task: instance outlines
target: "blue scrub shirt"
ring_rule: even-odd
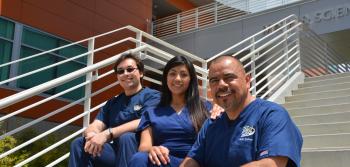
[[[108,127],[115,127],[131,121],[140,118],[142,114],[146,111],[156,107],[160,100],[160,93],[156,90],[148,88],[143,88],[142,90],[135,94],[131,96],[127,96],[123,93],[109,100],[96,117],[96,119],[101,121]]]
[[[237,119],[232,121],[229,119],[226,113],[222,114],[220,118],[213,120],[208,119],[203,126],[194,145],[188,155],[190,157],[197,161],[201,166],[210,167],[240,166],[247,163],[268,157],[277,156],[284,156],[289,158],[288,165],[286,166],[300,166],[302,141],[301,133],[291,119],[287,111],[282,107],[275,103],[259,99],[257,99],[252,102],[242,111]]]

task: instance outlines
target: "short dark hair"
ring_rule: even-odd
[[[188,108],[193,125],[197,133],[199,131],[206,118],[208,117],[208,112],[204,104],[203,100],[200,99],[198,87],[198,82],[196,72],[192,62],[183,56],[176,56],[174,57],[168,61],[163,71],[162,80],[162,93],[161,97],[160,106],[167,106],[171,105],[172,98],[172,94],[167,84],[167,76],[171,68],[181,65],[185,65],[189,72],[190,77],[190,81],[189,86],[185,94],[186,107]]]
[[[245,74],[246,72],[245,68],[244,70],[244,66],[243,64],[237,57],[230,55],[222,55],[217,57],[211,61],[210,62],[208,66],[208,69],[210,69],[210,66],[217,61],[226,57],[231,59],[237,62],[240,67]]]
[[[119,59],[115,62],[114,67],[114,73],[117,74],[117,67],[120,63],[126,59],[131,58],[129,59],[133,59],[136,63],[136,65],[140,73],[144,73],[144,65],[141,60],[137,57],[131,54],[122,54]]]

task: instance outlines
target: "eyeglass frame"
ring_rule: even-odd
[[[138,70],[138,68],[136,67],[130,67],[130,66],[124,69],[125,68],[117,68],[115,71],[117,75],[120,75],[125,74],[125,70],[127,73],[132,73],[136,70]]]

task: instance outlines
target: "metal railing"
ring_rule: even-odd
[[[251,82],[251,87],[250,89],[253,95],[259,97],[268,99],[279,88],[295,73],[300,70],[300,60],[299,41],[298,34],[302,23],[300,23],[295,15],[292,15],[281,20],[259,32],[232,46],[207,60],[210,61],[221,55],[231,55],[236,57],[241,60],[248,74],[252,75]]]
[[[322,76],[323,75],[340,73],[349,72],[350,70],[350,58],[346,56],[339,54],[333,49],[314,32],[304,25],[303,30],[300,34],[301,48],[302,57],[301,58],[301,64],[303,73],[308,77]]]
[[[88,51],[70,58],[61,61],[0,82],[3,88],[6,88],[6,83],[12,82],[67,63],[83,57],[87,57],[87,65],[83,68],[60,77],[33,87],[8,96],[4,98],[0,99],[0,111],[11,111],[0,118],[0,122],[11,121],[8,119],[30,112],[34,115],[33,110],[48,110],[42,106],[49,103],[67,93],[83,87],[85,91],[84,97],[66,103],[62,106],[58,106],[35,119],[27,123],[24,123],[11,130],[3,132],[0,137],[2,141],[5,137],[15,135],[35,125],[60,114],[69,112],[74,107],[81,106],[79,111],[72,116],[65,118],[65,121],[49,129],[45,130],[41,133],[33,138],[17,145],[13,148],[0,153],[0,159],[1,159],[21,150],[35,142],[39,142],[49,135],[53,134],[71,124],[83,118],[83,123],[81,128],[75,132],[64,137],[49,147],[36,153],[15,166],[22,166],[29,163],[35,159],[58,147],[64,143],[74,138],[83,132],[90,122],[90,115],[104,105],[104,102],[96,102],[99,101],[107,101],[110,97],[99,96],[103,93],[113,90],[119,83],[115,81],[107,85],[96,90],[92,89],[93,85],[97,85],[104,81],[114,73],[111,67],[122,54],[132,54],[140,56],[145,63],[145,67],[146,71],[144,79],[150,83],[159,84],[162,73],[159,69],[163,67],[169,59],[175,55],[162,51],[151,44],[166,48],[176,55],[183,55],[194,61],[199,62],[199,66],[195,65],[196,70],[199,78],[202,82],[203,96],[206,97],[206,83],[207,73],[205,60],[146,33],[131,26],[128,26],[86,39],[67,45],[37,54],[0,65],[0,68],[20,63],[42,56],[48,56],[48,54],[77,44],[88,46]],[[45,91],[52,89],[78,78],[85,76],[85,81],[53,95],[45,94]],[[106,39],[114,38],[119,33],[127,33],[134,34],[134,37],[128,37],[118,40],[106,43]],[[68,157],[67,153],[47,166],[53,166]],[[109,58],[103,59],[100,58],[101,53],[106,54],[110,54]],[[29,103],[31,104],[18,109],[21,103]],[[125,49],[123,52],[116,48],[125,47],[134,49]],[[97,41],[104,44],[98,48]],[[99,95],[98,101],[93,98]],[[154,74],[148,77],[148,73]],[[42,97],[39,101],[36,97]],[[145,41],[152,43],[148,45]]]
[[[48,136],[83,118],[82,126],[76,131],[63,137],[50,146],[36,153],[23,161],[15,165],[18,166],[23,166],[81,134],[89,124],[91,115],[104,105],[104,101],[108,100],[110,97],[104,96],[94,99],[101,94],[115,89],[119,82],[113,82],[95,89],[91,88],[97,83],[106,82],[106,78],[114,73],[111,67],[122,54],[134,54],[140,56],[145,64],[146,73],[144,79],[157,85],[161,83],[160,80],[162,74],[161,70],[168,60],[172,58],[174,54],[178,54],[186,56],[196,63],[195,67],[199,78],[202,82],[203,96],[206,97],[207,91],[207,64],[216,57],[222,55],[231,55],[235,56],[241,60],[248,73],[252,76],[251,81],[251,91],[253,95],[266,99],[272,95],[295,73],[303,69],[303,71],[309,67],[305,65],[301,66],[303,60],[300,49],[302,44],[306,42],[308,46],[316,46],[320,42],[315,42],[307,36],[304,37],[301,26],[295,15],[291,15],[273,24],[261,31],[238,43],[219,53],[207,60],[203,59],[163,41],[133,27],[128,26],[48,51],[1,65],[2,67],[17,63],[68,47],[75,44],[85,44],[89,47],[87,52],[43,68],[30,72],[32,75],[44,69],[54,67],[87,55],[88,62],[86,67],[31,88],[6,97],[0,100],[0,110],[11,111],[6,115],[0,117],[0,123],[34,108],[37,108],[44,104],[56,99],[63,94],[70,92],[83,86],[85,90],[85,96],[77,100],[66,103],[27,123],[19,126],[14,129],[4,133],[0,137],[0,141],[7,136],[13,135],[57,115],[68,111],[73,107],[79,105],[80,109],[75,115],[69,114],[65,116],[65,121],[24,142],[17,145],[13,148],[0,153],[0,159],[8,156]],[[18,108],[22,103],[34,96],[41,96],[45,91],[61,85],[84,75],[87,80],[77,85],[69,88],[57,94],[46,97],[31,103],[22,108]],[[118,40],[114,40],[101,46],[95,43],[102,37],[109,36],[115,38],[114,33],[122,32],[124,35],[126,30],[130,32],[134,35]],[[69,153],[62,153],[62,155],[58,155],[56,159],[46,166],[53,166],[68,158]],[[99,61],[95,61],[103,50],[109,54],[108,58]],[[121,47],[127,45],[130,49],[119,50],[114,52],[109,49],[114,46]],[[16,79],[11,78],[0,83],[4,84],[12,81]],[[17,79],[25,77],[25,75],[21,75],[14,77]],[[319,63],[310,64],[314,67],[319,67]],[[334,66],[328,64],[326,67]],[[302,41],[306,39],[310,41]]]
[[[301,0],[220,0],[222,1],[215,2],[173,15],[159,19],[155,20],[152,24],[153,35],[158,37],[162,37],[203,27],[235,18],[246,15],[250,13],[254,13],[277,7],[282,6],[296,2]]]

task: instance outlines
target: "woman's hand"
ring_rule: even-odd
[[[151,150],[149,151],[149,155],[148,155],[150,160],[153,164],[157,164],[158,166],[162,164],[166,165],[166,164],[170,163],[169,152],[169,151],[166,147],[162,146],[152,146]]]
[[[224,113],[224,109],[215,103],[214,102],[212,110],[210,111],[211,115],[210,116],[211,119],[215,119],[219,116],[220,116],[223,111]]]

